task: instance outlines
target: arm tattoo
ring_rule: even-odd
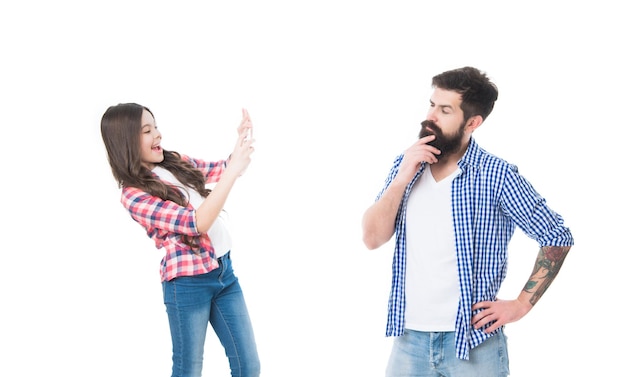
[[[545,246],[540,249],[532,274],[523,290],[533,294],[530,301],[532,305],[535,305],[550,285],[558,273],[571,246]]]

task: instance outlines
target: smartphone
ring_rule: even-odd
[[[245,141],[252,139],[253,135],[253,128],[251,127],[252,128],[248,128],[247,133],[244,140],[247,140]]]

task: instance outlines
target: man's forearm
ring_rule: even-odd
[[[530,298],[530,304],[535,305],[549,287],[561,268],[562,264],[570,249],[570,246],[545,246],[540,249],[537,257],[533,271],[524,288],[524,292],[532,294]]]

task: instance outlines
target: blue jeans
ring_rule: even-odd
[[[461,360],[456,357],[455,348],[454,332],[424,332],[409,330],[405,330],[405,335],[395,338],[386,371],[386,377],[504,377],[509,375],[509,364],[506,337],[502,331],[495,334],[476,347],[470,350],[469,360]]]
[[[255,377],[260,375],[260,365],[253,330],[241,288],[232,268],[230,252],[219,259],[219,268],[202,275],[176,278],[162,283],[164,301],[168,315],[173,348],[173,360],[172,377],[199,377],[202,373],[204,346],[209,322],[224,348],[229,361],[232,376],[243,377]]]

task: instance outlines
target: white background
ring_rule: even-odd
[[[576,243],[556,281],[533,310],[521,321],[508,325],[511,376],[610,375],[621,363],[624,320],[619,307],[623,294],[623,198],[624,72],[622,14],[611,1],[566,2],[430,1],[120,1],[87,2],[63,1],[4,2],[0,7],[0,102],[3,236],[0,275],[1,283],[0,376],[170,376],[171,345],[158,274],[161,253],[122,208],[99,132],[100,117],[109,105],[134,101],[151,108],[163,134],[163,147],[210,160],[226,157],[234,144],[242,106],[249,110],[255,126],[256,152],[247,173],[239,180],[226,206],[233,224],[235,268],[245,292],[256,333],[264,376],[383,376],[392,340],[384,337],[393,242],[370,252],[361,243],[360,217],[380,189],[395,156],[414,141],[427,110],[432,75],[469,64],[488,72],[501,91],[493,114],[474,135],[481,146],[515,164],[572,229]],[[539,246],[517,232],[511,244],[510,274],[499,297],[514,298],[529,275]],[[228,368],[220,345],[211,331],[205,353],[205,376],[227,376]]]

